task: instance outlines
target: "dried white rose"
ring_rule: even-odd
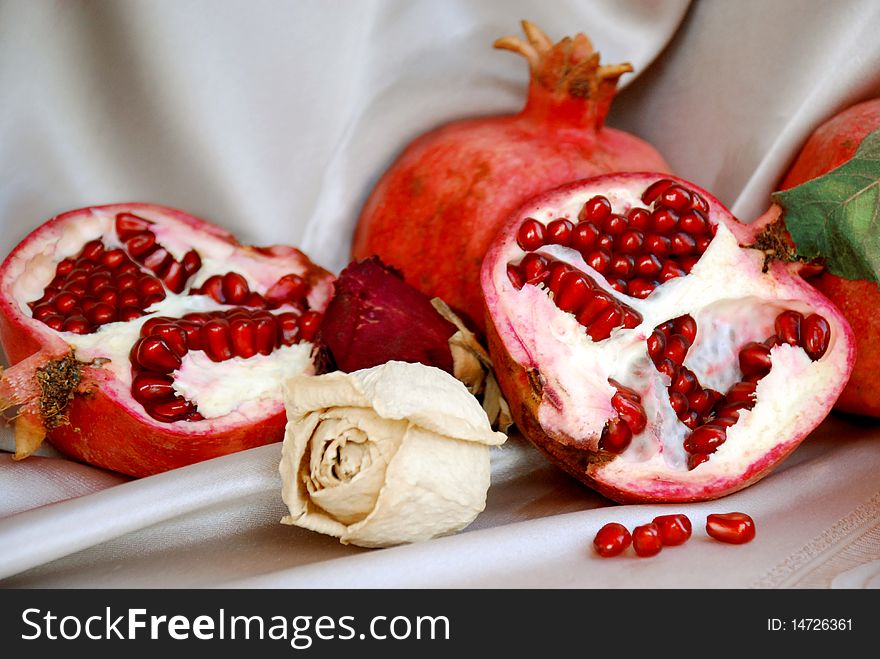
[[[285,393],[288,421],[281,458],[282,494],[290,513],[281,522],[339,537],[342,543],[376,547],[418,541],[461,530],[484,509],[489,482],[489,446],[502,444],[507,436],[491,430],[486,413],[461,382],[442,370],[419,364],[393,362],[348,374],[338,372],[320,376],[297,376],[286,382]]]

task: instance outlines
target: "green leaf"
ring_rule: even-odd
[[[824,258],[827,267],[833,274],[849,279],[867,279],[880,283],[880,128],[866,136],[851,160],[822,176],[785,191],[773,193],[773,199],[785,209],[785,224],[795,243],[799,255],[807,259]]]

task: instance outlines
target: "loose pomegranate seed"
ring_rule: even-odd
[[[717,540],[731,544],[745,544],[754,539],[756,532],[754,520],[747,514],[739,512],[721,514],[711,514],[707,516],[706,525],[706,531],[708,535]]]
[[[579,213],[578,217],[579,221],[601,222],[611,214],[612,208],[610,201],[605,197],[600,195],[592,198],[586,202]]]
[[[661,179],[648,186],[643,193],[641,198],[644,203],[648,205],[654,203],[665,190],[674,184],[673,180],[665,179]]]
[[[824,355],[830,342],[830,326],[826,320],[817,314],[811,314],[804,319],[801,325],[801,341],[803,348],[809,357],[814,361],[818,360]]]
[[[517,242],[521,249],[525,251],[532,251],[544,245],[545,235],[545,230],[544,225],[537,220],[532,218],[528,218],[522,224],[517,234]]]
[[[692,534],[692,525],[688,517],[683,514],[673,514],[654,517],[653,522],[658,528],[663,546],[677,546],[682,544],[688,540]]]
[[[641,557],[649,557],[658,554],[662,549],[663,545],[662,540],[658,526],[653,523],[635,527],[632,533],[632,543],[636,554]]]
[[[611,522],[603,526],[597,533],[593,542],[595,550],[601,557],[612,557],[618,555],[627,549],[631,543],[632,539],[631,535],[624,525],[615,522]]]
[[[572,240],[574,226],[568,219],[560,219],[549,222],[546,228],[546,243],[569,246]]]

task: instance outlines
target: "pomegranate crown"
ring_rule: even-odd
[[[585,34],[579,33],[573,37],[565,37],[555,44],[541,28],[527,20],[522,20],[522,27],[527,40],[515,36],[508,36],[497,39],[494,43],[495,48],[513,51],[525,57],[529,64],[532,83],[532,97],[536,86],[542,89],[544,94],[548,94],[558,103],[569,101],[587,102],[593,108],[590,114],[596,122],[597,126],[601,124],[613,98],[618,80],[623,74],[634,71],[632,65],[628,63],[605,65],[600,64],[600,54],[595,50],[591,41]]]

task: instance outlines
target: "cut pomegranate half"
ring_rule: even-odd
[[[0,339],[14,367],[5,372],[0,388],[3,405],[22,404],[16,427],[19,458],[33,449],[41,429],[55,446],[71,457],[114,470],[140,476],[282,439],[285,420],[280,383],[288,376],[312,370],[312,343],[331,292],[333,277],[292,247],[256,248],[239,244],[231,234],[177,210],[152,205],[131,204],[86,208],[65,213],[43,224],[22,241],[0,267]]]
[[[617,501],[687,501],[709,499],[740,489],[768,472],[827,415],[849,376],[853,361],[852,332],[836,308],[783,264],[766,260],[764,252],[740,246],[752,244],[756,228],[739,223],[717,199],[689,182],[660,174],[617,174],[579,181],[538,196],[522,206],[495,240],[483,264],[481,283],[486,303],[489,342],[499,381],[519,427],[536,445],[572,474]]]

